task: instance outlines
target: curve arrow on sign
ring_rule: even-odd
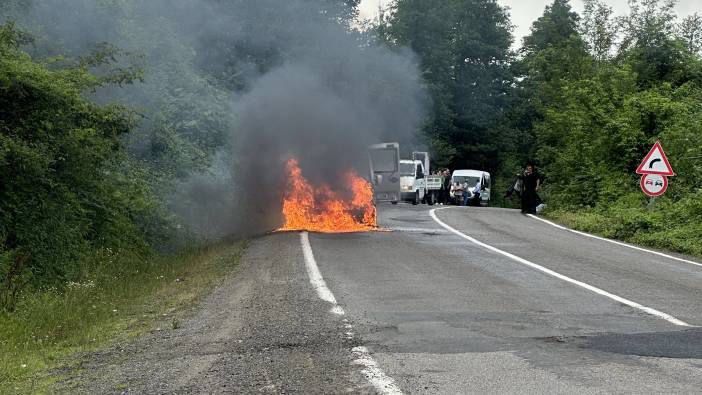
[[[657,141],[638,167],[635,173],[644,175],[648,174],[666,176],[676,176],[661,145],[660,141]]]

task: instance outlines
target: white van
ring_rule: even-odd
[[[489,206],[491,195],[491,180],[490,173],[484,171],[465,169],[454,170],[451,179],[451,185],[467,183],[469,191],[472,191],[477,182],[480,181],[481,188],[480,201],[481,206]]]

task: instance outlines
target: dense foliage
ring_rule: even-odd
[[[587,218],[598,219],[579,223],[571,214],[570,219],[582,227],[614,237],[697,254],[701,251],[698,238],[702,213],[699,209],[702,181],[702,60],[695,43],[697,38],[688,35],[694,16],[678,24],[672,10],[674,3],[650,0],[632,3],[631,13],[614,21],[611,10],[599,1],[588,1],[584,21],[571,11],[567,1],[557,0],[533,26],[531,35],[525,39],[520,65],[524,74],[520,87],[532,108],[531,130],[536,139],[535,153],[549,179],[550,203],[560,214],[580,212]],[[651,203],[639,190],[635,169],[656,140],[661,140],[678,176],[673,178],[667,195]]]
[[[382,17],[378,32],[391,45],[408,46],[414,50],[420,58],[423,75],[431,91],[433,100],[433,111],[424,131],[425,136],[436,163],[441,166],[460,167],[479,167],[496,171],[500,165],[507,144],[515,140],[509,131],[501,127],[511,88],[512,77],[510,68],[512,35],[508,12],[493,0],[455,0],[436,2],[417,0],[400,0],[394,3],[387,17]]]
[[[260,34],[280,12],[277,1],[260,2],[207,0],[198,1],[70,0],[9,0],[0,2],[0,244],[0,307],[12,308],[21,290],[62,290],[70,281],[80,281],[103,265],[113,265],[136,261],[123,255],[143,256],[159,252],[171,252],[209,241],[205,230],[183,220],[191,200],[205,197],[183,194],[183,184],[198,176],[207,177],[222,148],[230,144],[235,122],[231,96],[248,91],[250,81],[285,62],[285,47],[275,40],[291,40],[272,26],[267,34]],[[321,0],[304,5],[332,22],[350,28],[359,0]],[[206,228],[209,219],[200,219]]]
[[[600,0],[587,0],[581,16],[572,10],[569,0],[554,0],[532,27],[514,58],[508,52],[510,41],[506,12],[492,1],[446,1],[437,6],[424,1],[400,0],[380,22],[377,30],[389,42],[409,45],[418,52],[434,97],[434,115],[425,132],[438,165],[476,166],[497,172],[505,182],[529,159],[536,160],[547,179],[544,193],[553,215],[582,228],[614,237],[697,254],[702,253],[700,242],[702,184],[702,18],[696,14],[679,21],[674,12],[674,0],[631,0],[629,15],[614,18],[612,9]],[[653,203],[640,192],[635,168],[656,140],[661,140],[678,175],[672,179],[668,193]]]
[[[150,215],[154,205],[145,186],[141,184],[137,173],[124,158],[120,136],[128,132],[133,120],[128,111],[116,106],[98,106],[85,98],[83,94],[99,87],[104,80],[88,72],[88,65],[98,63],[105,53],[97,53],[70,67],[50,67],[35,62],[17,47],[28,39],[8,24],[0,28],[0,203],[0,303],[10,307],[19,288],[28,283],[39,285],[75,278],[80,274],[90,253],[98,249],[123,249],[135,252],[147,250],[142,233],[133,218]]]

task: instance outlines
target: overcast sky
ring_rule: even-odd
[[[529,33],[529,29],[534,20],[541,16],[547,4],[551,4],[553,0],[498,0],[498,2],[509,7],[513,23],[516,27],[514,33],[517,40],[517,44],[521,43],[521,38]],[[684,16],[692,14],[696,12],[702,14],[702,1],[698,0],[679,0],[676,8],[679,16]],[[366,18],[372,18],[376,16],[380,4],[385,5],[389,4],[392,0],[362,0],[360,5],[361,11],[361,15]],[[604,1],[612,7],[617,15],[626,14],[628,10],[627,0],[606,0]],[[582,1],[578,0],[571,0],[571,3],[577,12],[581,12],[583,8]]]

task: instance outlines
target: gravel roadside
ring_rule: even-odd
[[[358,345],[356,340],[346,338],[342,320],[329,312],[329,304],[318,299],[308,281],[296,232],[270,235],[253,241],[236,269],[178,328],[154,332],[131,343],[119,345],[104,351],[88,355],[63,384],[65,393],[137,393],[142,394],[173,393],[375,393],[354,363],[351,348]]]

